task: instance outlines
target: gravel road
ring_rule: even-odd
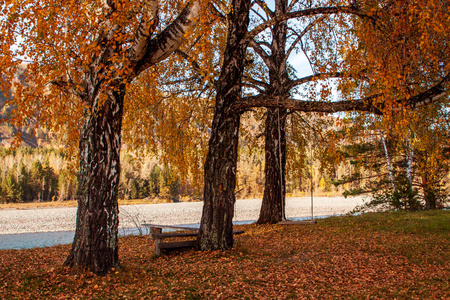
[[[63,207],[58,208],[16,209],[0,209],[0,234],[10,234],[63,231],[75,231],[76,208],[71,208]],[[185,224],[196,224],[200,222],[203,202],[190,202],[188,203],[150,204],[120,206],[120,228],[133,228],[142,223],[148,223],[168,225]],[[314,216],[325,216],[345,214],[353,209],[354,207],[363,203],[363,197],[357,197],[347,198],[339,197],[315,197],[313,203]],[[250,221],[258,218],[261,203],[261,199],[236,200],[234,221]],[[308,196],[303,198],[287,198],[286,213],[287,218],[302,217],[307,217],[311,215],[311,200]]]

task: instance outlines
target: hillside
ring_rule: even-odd
[[[0,147],[10,147],[14,141],[14,136],[19,133],[23,142],[19,146],[34,148],[45,145],[49,144],[49,138],[45,131],[41,129],[37,129],[37,135],[32,135],[33,129],[31,126],[29,127],[18,128],[12,125],[8,122],[9,118],[9,115],[13,109],[13,107],[7,104],[7,101],[14,97],[14,90],[4,91],[0,90]],[[26,70],[26,66],[27,65],[23,64],[18,67],[16,78],[14,79],[24,84],[23,75]],[[4,76],[1,80],[5,80]]]

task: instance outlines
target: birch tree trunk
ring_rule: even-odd
[[[65,262],[69,266],[88,266],[94,273],[103,274],[112,268],[119,266],[118,251],[118,228],[119,224],[118,195],[118,185],[120,173],[120,157],[123,102],[126,88],[122,87],[118,91],[108,93],[108,97],[105,103],[87,117],[84,123],[80,139],[80,176],[78,192],[78,206],[76,232],[70,253]]]
[[[410,192],[412,192],[413,186],[413,173],[412,173],[414,158],[414,150],[412,147],[412,145],[408,138],[405,139],[406,150],[405,148],[406,154],[406,176],[410,186]]]
[[[267,114],[265,130],[265,184],[263,198],[259,218],[257,224],[273,223],[277,223],[285,219],[285,201],[286,153],[286,134],[285,136],[287,111],[283,109],[268,109]]]
[[[150,1],[139,25],[132,46],[128,51],[126,62],[114,63],[114,57],[121,57],[124,53],[117,52],[121,47],[114,36],[120,31],[117,25],[111,25],[106,34],[99,34],[99,55],[93,55],[90,72],[86,74],[86,85],[83,99],[89,108],[82,129],[80,140],[80,172],[78,192],[78,205],[76,231],[71,250],[64,264],[73,267],[85,267],[97,274],[104,274],[110,270],[119,266],[118,243],[119,212],[118,205],[118,187],[120,175],[120,161],[122,118],[127,84],[142,72],[172,54],[181,44],[186,30],[193,25],[200,11],[200,4],[196,1],[187,4],[178,17],[161,32],[152,38],[152,34],[156,27],[157,19],[157,1]],[[114,1],[109,1],[104,4],[113,10]],[[110,84],[105,84],[105,78],[110,80]],[[106,96],[103,104],[102,96]]]
[[[262,203],[257,224],[272,223],[276,223],[285,220],[286,166],[286,125],[287,109],[268,108],[265,126],[265,183]],[[277,97],[283,98],[289,96],[290,88],[288,84],[289,80],[286,63],[288,56],[286,52],[287,26],[287,22],[278,22],[272,28],[272,32],[273,38],[271,46],[270,56],[266,57],[265,61],[269,69],[269,85],[268,94]],[[275,0],[275,15],[281,15],[286,13],[288,4],[286,0]]]
[[[381,133],[381,137],[385,154],[386,161],[388,169],[388,172],[392,187],[393,187],[393,191],[396,192],[397,190],[394,177],[392,165],[386,142],[386,140],[383,133]]]
[[[240,112],[232,108],[233,104],[240,99],[242,88],[241,79],[243,74],[247,44],[243,41],[246,34],[249,21],[250,0],[232,0],[232,10],[228,16],[228,35],[221,73],[216,85],[217,94],[208,152],[205,164],[204,202],[200,228],[197,241],[197,247],[201,250],[224,250],[233,247],[233,226],[232,221],[234,213],[236,176]]]

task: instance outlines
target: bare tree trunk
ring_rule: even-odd
[[[413,182],[413,176],[412,171],[413,167],[414,155],[414,150],[408,138],[405,139],[406,149],[405,148],[406,156],[406,176],[410,185],[411,192],[412,192]]]
[[[256,224],[275,223],[285,220],[286,170],[286,125],[287,109],[268,108],[267,111],[267,116],[265,124],[265,184],[263,198],[259,218]],[[269,69],[270,88],[267,92],[271,95],[283,98],[289,95],[290,91],[289,86],[289,77],[286,64],[288,56],[286,52],[287,26],[287,22],[279,22],[274,25],[272,29],[273,40],[271,46],[271,55],[266,58],[265,61]],[[288,4],[286,0],[275,0],[275,15],[280,15],[286,13]]]
[[[397,191],[392,165],[389,153],[387,147],[386,140],[383,133],[381,133],[381,137],[385,154],[386,162],[388,167],[388,171],[392,187],[394,192]]]
[[[425,205],[425,209],[429,210],[436,209],[437,207],[437,200],[436,193],[433,189],[431,184],[428,179],[428,175],[426,170],[424,170],[421,174],[421,178],[422,186],[424,197]]]
[[[144,13],[136,32],[132,47],[128,49],[126,66],[115,63],[113,57],[123,55],[116,35],[126,29],[115,23],[105,32],[98,33],[100,51],[98,56],[94,56],[89,73],[85,73],[86,85],[80,94],[89,107],[80,138],[80,174],[78,190],[78,206],[76,231],[71,251],[64,264],[73,267],[82,266],[98,274],[103,274],[114,268],[119,266],[118,251],[118,228],[119,224],[118,197],[118,187],[120,175],[120,157],[123,104],[127,84],[142,72],[172,54],[182,43],[187,29],[194,24],[200,10],[200,3],[196,1],[189,2],[175,20],[162,31],[152,38],[158,22],[157,1],[151,1],[143,8]],[[56,85],[63,87],[70,85],[66,82],[54,81]],[[99,103],[101,95],[106,95],[105,103]],[[116,72],[119,74],[104,74],[96,72]],[[108,7],[112,4],[108,1],[103,4]],[[110,84],[105,84],[105,78],[109,80]],[[120,72],[124,70],[131,72]]]
[[[77,223],[75,236],[70,253],[64,264],[73,267],[80,266],[85,267],[98,274],[104,274],[112,268],[119,266],[118,253],[118,228],[119,224],[118,197],[118,185],[120,174],[120,157],[123,104],[125,89],[124,88],[116,92],[110,92],[106,101],[101,107],[88,116],[84,123],[80,140],[80,175],[78,191],[78,200]]]
[[[285,188],[286,166],[286,137],[285,135],[287,110],[281,109],[268,109],[267,114],[265,129],[265,185],[262,203],[259,218],[257,224],[276,223],[285,220],[285,196],[286,192]]]
[[[240,115],[238,111],[233,111],[232,106],[241,96],[242,85],[241,80],[244,68],[247,43],[243,42],[247,29],[249,21],[250,0],[232,0],[233,9],[228,16],[228,32],[227,41],[221,73],[216,85],[217,94],[212,129],[207,158],[205,164],[204,206],[197,243],[198,250],[224,250],[233,247],[233,238],[232,221],[234,213],[237,158]]]

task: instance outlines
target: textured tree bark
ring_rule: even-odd
[[[104,274],[112,268],[119,266],[118,251],[118,229],[119,223],[118,196],[118,185],[120,173],[120,157],[123,104],[125,89],[123,88],[117,92],[110,92],[106,101],[102,106],[87,117],[84,123],[80,140],[80,176],[78,194],[78,200],[77,223],[75,236],[70,253],[64,264],[73,267],[80,266],[85,267],[98,274]]]
[[[392,187],[394,192],[397,191],[392,165],[390,157],[387,146],[386,140],[384,136],[384,133],[381,132],[381,137],[387,165],[388,169],[388,172],[391,184]]]
[[[285,195],[286,159],[286,134],[285,136],[287,111],[282,109],[268,109],[267,114],[265,130],[265,184],[263,198],[259,218],[256,224],[275,223],[285,220]]]
[[[285,220],[286,168],[286,123],[287,109],[268,108],[265,126],[265,184],[261,209],[257,224],[276,223]],[[287,22],[281,22],[274,25],[272,29],[273,40],[271,46],[271,55],[264,59],[269,69],[270,86],[267,92],[271,95],[282,98],[289,95],[290,91],[290,80],[287,71],[286,64],[288,57],[286,50],[287,26]],[[288,5],[287,0],[275,0],[275,15],[281,15],[286,13]]]
[[[120,174],[120,162],[121,134],[124,98],[126,91],[126,83],[130,82],[144,70],[167,57],[179,47],[187,29],[194,24],[200,9],[200,3],[196,1],[187,4],[178,17],[163,31],[153,38],[151,33],[156,27],[157,19],[157,2],[151,0],[146,10],[146,14],[137,30],[134,42],[128,52],[129,57],[126,63],[129,72],[127,76],[119,72],[113,76],[105,73],[123,70],[123,65],[113,63],[111,58],[117,55],[117,42],[115,38],[118,31],[116,26],[111,26],[107,33],[99,33],[99,46],[105,51],[100,51],[98,56],[93,58],[90,70],[86,75],[86,85],[83,91],[76,95],[81,95],[89,109],[83,125],[80,141],[80,169],[76,231],[71,250],[65,262],[66,266],[87,268],[98,274],[104,274],[110,270],[119,266],[118,249],[118,230],[119,220],[118,197],[118,186]],[[65,88],[67,83],[55,81],[54,84]],[[109,79],[111,84],[105,84],[105,78]],[[104,104],[100,95],[106,95]],[[104,5],[111,5],[109,1]]]
[[[430,184],[428,180],[428,176],[426,172],[426,171],[421,174],[421,176],[422,186],[424,195],[425,207],[425,209],[430,210],[437,209],[437,200],[436,195],[432,188],[431,189]]]
[[[200,228],[197,241],[197,248],[201,250],[224,250],[233,247],[233,236],[232,221],[234,213],[237,158],[240,112],[232,109],[232,104],[240,98],[242,87],[241,80],[244,68],[247,43],[243,42],[247,29],[249,21],[250,0],[233,0],[232,5],[233,9],[228,16],[228,32],[227,41],[221,73],[216,85],[217,94],[209,148],[205,166],[204,204]]]

